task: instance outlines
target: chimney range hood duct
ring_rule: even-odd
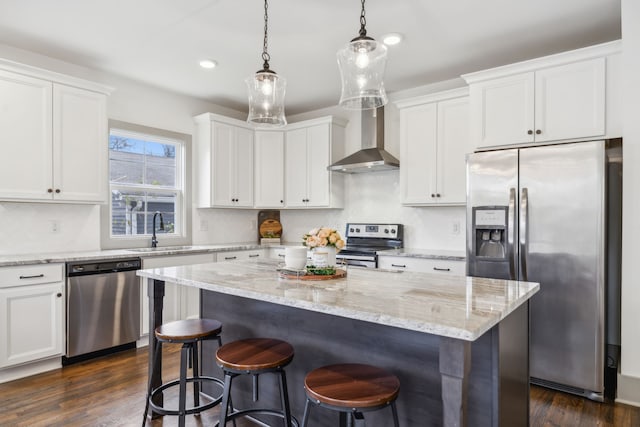
[[[361,137],[362,149],[343,159],[328,166],[327,170],[348,173],[362,173],[389,170],[394,170],[399,168],[399,160],[384,150],[384,107],[371,110],[363,110],[361,117]]]

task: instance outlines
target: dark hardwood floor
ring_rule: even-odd
[[[147,363],[146,347],[80,363],[57,370],[0,385],[0,426],[22,426],[26,427],[47,426],[141,426],[146,389]],[[533,386],[531,392],[531,426],[586,427],[596,426],[609,427],[640,427],[640,408],[618,404],[594,402],[567,394]],[[179,357],[179,346],[167,346],[163,355],[164,379],[177,376]],[[217,409],[204,412],[200,417],[187,416],[187,426],[213,426],[217,421]],[[146,426],[177,426],[177,417],[165,417],[150,421]],[[248,427],[254,425],[248,422],[237,422],[238,427]]]

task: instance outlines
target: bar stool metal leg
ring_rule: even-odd
[[[281,394],[282,408],[284,412],[284,421],[285,427],[291,427],[291,414],[289,402],[288,397],[288,391],[287,387],[286,374],[284,370],[280,370],[280,390]]]
[[[303,417],[301,427],[307,427],[308,419],[310,415],[310,409],[311,403],[309,399],[306,399]]]

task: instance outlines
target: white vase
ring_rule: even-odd
[[[313,266],[318,267],[331,267],[336,265],[336,248],[333,246],[326,246],[320,247],[313,248],[312,253],[312,258],[311,262]]]

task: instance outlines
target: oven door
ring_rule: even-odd
[[[365,256],[350,254],[339,254],[335,256],[341,263],[345,264],[349,267],[372,268],[374,269],[377,268],[377,257],[368,255],[369,256]]]

